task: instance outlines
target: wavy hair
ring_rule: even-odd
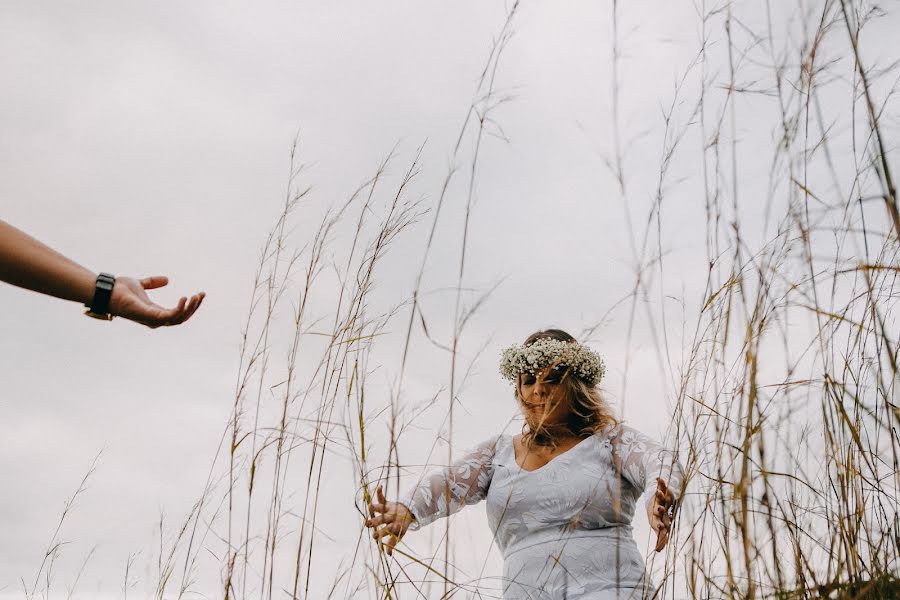
[[[555,440],[566,434],[584,437],[591,435],[610,425],[617,425],[619,421],[597,385],[593,385],[577,375],[571,369],[567,369],[561,380],[569,410],[568,418],[561,424],[529,423],[527,419],[522,429],[522,440],[527,448],[533,445],[555,447]],[[548,329],[531,333],[524,342],[525,347],[540,339],[548,338],[566,342],[576,341],[573,336],[561,329]],[[520,406],[524,408],[524,401],[520,393],[521,375],[519,375],[514,394]]]

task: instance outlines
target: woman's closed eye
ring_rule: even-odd
[[[547,385],[554,385],[559,384],[561,380],[559,376],[555,374],[544,379],[541,379],[541,383]],[[531,375],[524,375],[522,381],[522,385],[533,385],[537,382],[535,376]]]

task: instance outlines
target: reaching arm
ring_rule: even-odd
[[[477,446],[465,454],[463,458],[449,467],[430,472],[396,502],[385,501],[381,485],[376,490],[376,502],[368,504],[370,518],[364,523],[373,530],[373,536],[380,545],[385,544],[388,555],[408,530],[415,530],[439,518],[456,512],[466,505],[475,503],[485,498],[493,473],[493,459],[497,438],[495,437]]]
[[[66,300],[89,304],[93,298],[97,274],[80,265],[20,230],[0,220],[0,280],[27,289]],[[202,292],[189,298],[183,297],[175,308],[167,309],[153,303],[144,291],[165,286],[168,282],[167,277],[157,276],[139,280],[129,277],[118,277],[112,291],[109,308],[111,314],[131,320],[153,328],[165,325],[175,325],[185,321],[196,311],[205,296]]]
[[[646,498],[645,503],[650,525],[657,534],[656,552],[661,551],[667,543],[671,524],[671,517],[680,496],[683,479],[683,471],[681,465],[675,460],[674,453],[658,444],[651,438],[629,427],[620,427],[619,431],[612,439],[614,455],[624,478],[637,488],[642,490]]]
[[[449,467],[434,470],[421,479],[418,484],[401,497],[400,502],[409,508],[415,519],[410,529],[415,530],[441,517],[445,517],[458,511],[465,505],[477,503],[485,498],[493,475],[493,459],[498,438],[494,437],[469,450],[462,458]]]

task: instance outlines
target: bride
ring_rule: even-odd
[[[639,496],[645,493],[647,517],[657,537],[657,553],[667,544],[673,511],[682,488],[682,469],[669,453],[646,436],[616,420],[597,388],[606,368],[598,355],[562,330],[552,329],[534,333],[523,342],[504,351],[500,373],[515,386],[515,396],[526,420],[521,435],[499,435],[482,442],[450,467],[430,472],[396,502],[386,501],[379,485],[366,524],[389,554],[408,530],[414,530],[485,499],[488,521],[504,560],[503,599],[512,600],[647,598],[654,592],[645,572],[644,563],[633,537],[631,524]]]

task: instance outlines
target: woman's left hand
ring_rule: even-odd
[[[377,541],[379,549],[385,548],[388,555],[392,555],[392,551],[396,545],[403,537],[415,518],[410,509],[404,504],[397,502],[387,502],[384,496],[382,486],[379,485],[376,490],[376,496],[377,502],[370,502],[368,506],[370,517],[364,524],[373,529],[373,538]]]
[[[657,477],[657,489],[652,502],[648,505],[648,519],[651,527],[657,534],[657,542],[655,548],[655,552],[660,552],[666,546],[669,536],[671,525],[671,510],[675,505],[675,500],[673,495],[669,490],[665,482],[661,479]]]

